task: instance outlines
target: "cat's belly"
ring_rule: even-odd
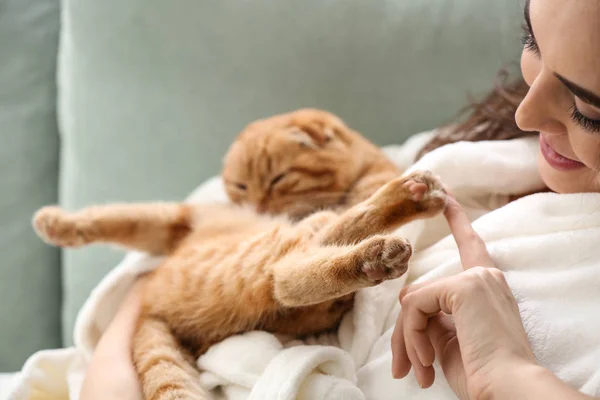
[[[263,330],[273,333],[287,334],[297,336],[305,336],[330,331],[336,329],[339,325],[344,314],[352,309],[354,301],[354,293],[341,298],[312,306],[290,309],[282,309],[272,317],[261,321],[257,328]]]
[[[290,251],[306,246],[307,242],[290,227],[278,225],[272,229],[249,238],[245,234],[203,241],[188,241],[151,274],[144,292],[144,313],[166,321],[174,334],[183,342],[195,349],[201,349],[234,334],[256,329],[265,329],[285,333],[292,333],[296,330],[301,334],[331,329],[337,325],[346,306],[332,303],[328,306],[315,306],[300,310],[281,311],[281,305],[274,299],[273,278],[270,268]]]
[[[179,328],[173,329],[174,333],[185,347],[189,349],[198,357],[205,353],[211,346],[231,336],[254,330],[262,330],[272,333],[290,335],[299,338],[321,333],[333,331],[338,328],[343,316],[352,308],[354,301],[354,293],[339,299],[308,307],[289,309],[282,309],[269,316],[254,321],[246,320],[247,325],[242,328],[239,322],[227,315],[222,315],[218,330],[215,326],[212,330],[206,330],[206,326],[199,325],[192,329],[182,329],[181,324],[173,324]]]
[[[161,282],[162,290],[147,291],[145,303],[147,312],[166,321],[176,337],[196,355],[202,354],[212,345],[236,334],[254,330],[262,330],[301,337],[333,330],[337,328],[344,314],[353,307],[354,294],[339,299],[311,306],[295,308],[283,308],[273,297],[273,283],[270,275],[262,273],[255,276],[251,279],[236,279],[232,276],[227,279],[221,279],[226,275],[218,275],[207,270],[204,278],[195,282],[185,280],[184,276],[170,276],[170,283]]]

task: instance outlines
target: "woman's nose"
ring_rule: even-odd
[[[542,71],[533,82],[527,94],[521,103],[516,113],[515,119],[517,124],[522,131],[538,131],[550,134],[562,134],[566,133],[566,126],[563,122],[563,115],[565,112],[561,108],[561,92],[562,86],[559,80],[549,71]]]

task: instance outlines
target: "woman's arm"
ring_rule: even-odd
[[[115,317],[101,338],[86,372],[80,396],[80,400],[111,399],[142,400],[143,398],[137,374],[132,361],[132,345],[135,328],[139,314],[141,302],[140,289],[141,279],[138,279],[119,308]]]
[[[589,400],[593,398],[576,390],[560,380],[550,371],[538,365],[526,365],[519,367],[515,365],[507,365],[505,371],[501,372],[499,370],[493,380],[491,393],[493,399],[509,399],[536,400],[540,399],[549,400]]]

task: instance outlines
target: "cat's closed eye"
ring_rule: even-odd
[[[235,187],[241,190],[247,190],[247,186],[245,184],[239,183],[234,183]]]
[[[271,180],[270,185],[272,187],[276,185],[278,183],[284,178],[286,174],[284,173],[282,173],[278,175]]]

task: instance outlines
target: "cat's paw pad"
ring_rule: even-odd
[[[408,262],[412,254],[412,248],[409,242],[405,239],[398,237],[388,236],[390,237],[377,237],[370,239],[366,245],[364,257],[362,264],[361,270],[372,284],[378,284],[385,280],[396,279],[403,275],[406,271],[408,267]]]
[[[422,200],[425,196],[429,188],[427,184],[410,179],[404,183],[404,187],[407,188],[411,195],[412,200],[417,202]]]
[[[441,182],[435,175],[428,171],[416,171],[405,177],[403,185],[409,192],[412,200],[419,205],[419,211],[428,215],[434,215],[440,212],[445,208],[447,200],[447,195]]]
[[[55,206],[48,206],[41,209],[34,215],[33,222],[33,226],[38,236],[47,243],[59,246],[74,247],[78,247],[88,243],[88,241],[73,217],[68,213],[59,207]]]

